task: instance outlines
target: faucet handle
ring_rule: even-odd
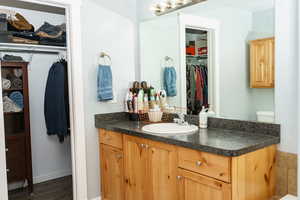
[[[178,112],[177,114],[180,120],[184,121],[185,119],[185,114],[181,112]]]

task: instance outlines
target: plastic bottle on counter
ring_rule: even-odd
[[[138,112],[140,113],[143,113],[144,109],[144,101],[143,103],[144,99],[144,90],[142,89],[140,89],[138,93],[138,98],[137,96],[138,100],[137,98],[138,103],[138,107],[137,105],[138,108]]]
[[[128,93],[128,94],[126,102],[127,104],[127,109],[129,113],[132,113],[133,111],[133,95],[131,91]]]
[[[201,112],[199,114],[199,127],[204,129],[208,128],[208,117],[207,110],[203,105]]]
[[[138,113],[138,100],[137,96],[134,96],[133,99],[133,111],[134,113]]]
[[[147,92],[144,96],[144,103],[143,101],[144,105],[144,111],[147,112],[149,111],[149,105],[148,96]]]

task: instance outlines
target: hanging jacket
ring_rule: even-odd
[[[203,78],[201,73],[200,68],[196,68],[196,93],[195,97],[196,95],[196,100],[201,101],[199,102],[203,103],[203,93],[204,83]]]
[[[69,133],[69,114],[67,80],[66,68],[65,64],[61,62],[57,62],[52,65],[49,72],[48,77],[45,94],[44,112],[47,130],[47,135],[57,135],[60,142],[63,142],[65,137],[67,137]]]

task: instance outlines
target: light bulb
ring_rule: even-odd
[[[174,6],[173,2],[170,0],[166,0],[166,1],[162,3],[162,8],[163,6],[164,10],[172,9]]]
[[[150,10],[156,13],[158,13],[162,12],[162,8],[160,4],[153,4],[150,8]]]

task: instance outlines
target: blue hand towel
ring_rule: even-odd
[[[164,72],[164,85],[166,92],[167,96],[169,97],[173,97],[177,95],[176,81],[177,81],[176,71],[174,67],[165,67]]]
[[[99,65],[98,70],[98,78],[97,85],[98,83],[97,95],[98,101],[104,101],[113,100],[113,96],[112,79],[112,74],[111,67],[107,65]]]

